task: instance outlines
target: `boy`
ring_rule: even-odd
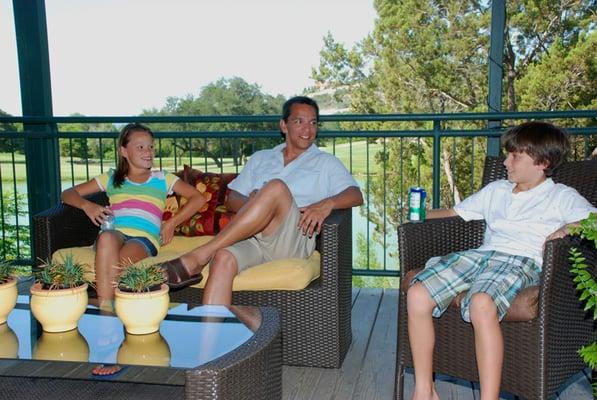
[[[499,322],[505,315],[512,301],[521,289],[539,284],[542,261],[543,245],[545,241],[566,236],[570,225],[578,222],[597,210],[571,187],[554,183],[550,177],[555,169],[563,162],[569,146],[566,134],[551,124],[543,122],[528,122],[513,128],[504,134],[502,141],[507,157],[504,163],[509,179],[492,182],[451,209],[431,210],[427,218],[439,218],[460,215],[464,220],[485,219],[486,227],[483,244],[480,248],[431,258],[423,270],[414,277],[407,294],[408,330],[415,371],[415,388],[413,399],[438,399],[432,380],[434,338],[433,317],[439,317],[458,293],[468,290],[461,304],[462,319],[473,324],[476,355],[481,387],[481,399],[498,399],[499,393],[503,353],[503,340]]]

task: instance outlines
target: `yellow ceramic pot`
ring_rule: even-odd
[[[78,321],[84,313],[88,303],[87,284],[75,288],[65,289],[54,289],[50,290],[42,289],[40,283],[35,283],[31,288],[30,309],[34,316],[40,323],[44,331],[49,332],[62,332],[71,330],[77,328]]]
[[[56,360],[86,362],[89,360],[89,346],[85,339],[77,329],[64,332],[43,332],[41,336],[38,340],[33,351],[32,358],[39,360]]]
[[[17,336],[11,328],[6,324],[0,324],[0,358],[10,358],[12,359],[17,358],[18,350],[19,345]]]
[[[155,332],[159,330],[160,323],[165,317],[167,313],[169,305],[168,285],[162,284],[159,290],[141,293],[136,293],[124,292],[118,289],[115,290],[115,310],[117,315],[122,322],[127,332],[131,334],[141,335]]]
[[[169,366],[171,354],[168,344],[158,331],[150,334],[140,335],[135,335],[127,333],[124,341],[119,349],[117,356],[117,362],[120,364],[129,364],[153,366]]]
[[[17,281],[14,277],[6,282],[0,285],[0,324],[4,324],[7,320],[8,315],[13,309],[16,303],[17,299],[18,292],[17,287]]]

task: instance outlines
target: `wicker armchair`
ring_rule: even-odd
[[[591,246],[586,246],[577,238],[567,237],[546,242],[541,283],[538,292],[537,316],[527,321],[515,322],[502,321],[501,325],[504,338],[505,349],[501,389],[527,399],[548,399],[572,375],[585,367],[576,350],[593,339],[593,320],[586,315],[578,299],[569,270],[568,251],[571,244],[582,249],[593,264],[597,256]],[[483,221],[464,222],[459,216],[428,221],[418,224],[405,224],[399,227],[398,234],[401,271],[404,278],[410,270],[421,268],[430,257],[481,246],[485,226]],[[461,319],[459,310],[452,304],[443,316],[434,320],[436,339],[433,371],[471,381],[478,381],[472,326]],[[597,204],[597,160],[569,162],[562,166],[554,177],[554,181],[564,183],[575,188],[593,204]],[[400,294],[398,316],[398,338],[395,398],[403,399],[404,368],[413,367],[407,328],[406,292],[401,289]],[[487,157],[483,177],[483,185],[493,180],[505,178],[505,169],[502,165],[503,158]]]
[[[351,322],[352,270],[352,244],[351,209],[334,211],[325,221],[317,243],[318,249],[321,253],[321,275],[306,288],[299,291],[249,291],[233,292],[233,305],[275,306],[280,313],[284,364],[332,368],[340,368],[352,340]],[[33,217],[34,229],[34,253],[37,260],[45,260],[57,250],[63,248],[90,245],[96,239],[98,230],[81,210],[66,205],[60,204]],[[203,289],[186,288],[169,294],[173,302],[201,303]],[[93,196],[92,200],[100,204],[107,204],[107,199],[104,194]]]

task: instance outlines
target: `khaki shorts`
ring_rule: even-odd
[[[315,248],[315,235],[310,238],[302,233],[297,227],[301,214],[294,200],[285,220],[276,232],[270,235],[266,236],[260,233],[225,248],[233,254],[237,260],[238,270],[239,273],[247,268],[267,262],[279,259],[290,258],[308,258],[313,252]]]

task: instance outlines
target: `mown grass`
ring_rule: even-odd
[[[321,147],[322,150],[336,155],[354,175],[363,176],[367,174],[367,160],[370,174],[376,173],[379,168],[374,161],[375,153],[381,149],[381,145],[373,143],[368,144],[364,141],[358,141],[351,143],[345,143]],[[115,165],[114,160],[104,159],[102,164],[98,159],[83,160],[76,158],[71,161],[71,157],[60,157],[61,181],[68,182],[80,183],[99,175]],[[26,173],[25,156],[21,154],[0,153],[0,174],[3,184],[12,183],[16,179],[16,183],[24,183],[26,179]],[[173,157],[165,157],[160,160],[156,158],[154,162],[154,167],[161,167],[166,170],[173,171],[182,169],[182,164],[190,164],[189,157],[182,157],[176,164]],[[206,160],[202,157],[195,157],[192,161],[193,166],[199,169],[206,169],[213,172],[220,171],[220,167],[211,159]],[[243,168],[234,166],[231,158],[224,158],[222,167],[224,172],[234,172]],[[43,169],[42,164],[38,168]]]

